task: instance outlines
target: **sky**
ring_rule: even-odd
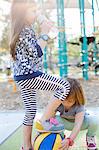
[[[67,38],[70,39],[71,37],[75,37],[79,36],[81,32],[80,29],[80,16],[79,9],[65,9],[65,18],[66,32]],[[86,23],[85,21],[86,27],[86,32],[87,36],[92,35],[93,30],[92,25],[92,10],[86,10],[85,13],[86,18],[85,16]],[[6,2],[5,4],[3,0],[0,0],[0,16],[2,13],[7,14],[8,14],[10,10],[10,6],[9,3]],[[95,26],[99,26],[99,9],[98,11],[96,4],[95,6]],[[57,15],[55,10],[53,10],[51,14],[51,19],[57,23]],[[2,34],[2,30],[4,26],[2,23],[2,21],[0,21],[0,38]],[[91,2],[91,0],[88,1]],[[2,8],[2,12],[1,10]]]
[[[2,21],[3,17],[2,19],[1,16],[3,14],[9,14],[10,10],[10,4],[7,2],[2,1],[4,0],[0,0],[0,39],[2,35],[2,31],[4,27],[4,23]]]

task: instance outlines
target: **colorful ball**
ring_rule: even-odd
[[[61,145],[61,141],[64,139],[64,135],[62,135],[58,133],[43,133],[39,135],[36,139],[34,143],[34,150],[58,150]]]

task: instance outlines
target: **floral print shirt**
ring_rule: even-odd
[[[32,74],[34,72],[38,71],[42,71],[42,51],[39,45],[37,45],[37,40],[35,34],[35,33],[32,27],[25,27],[21,32],[19,36],[19,39],[17,43],[16,44],[16,59],[17,60],[13,61],[13,72],[14,76],[18,76],[23,75]],[[39,46],[40,51],[38,49]],[[39,53],[39,51],[40,52],[40,56]]]

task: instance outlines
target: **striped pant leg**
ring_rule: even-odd
[[[47,74],[43,74],[35,78],[27,80],[22,81],[21,80],[19,84],[20,84],[22,88],[26,88],[25,87],[29,89],[40,90],[50,91],[54,91],[55,92],[54,94],[55,98],[59,99],[63,101],[65,98],[66,100],[66,98],[69,93],[70,89],[70,85],[68,81],[66,80],[62,80],[64,79],[58,78]]]
[[[25,109],[25,114],[23,124],[25,125],[32,126],[33,125],[33,121],[35,117],[37,108],[36,105],[36,90],[24,88],[24,90],[22,87],[21,92],[21,94],[23,101]]]

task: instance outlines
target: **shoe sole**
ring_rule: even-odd
[[[89,148],[86,150],[98,150],[97,148],[95,149],[91,149],[93,148],[89,149]]]
[[[55,131],[49,131],[36,129],[36,131],[37,131],[41,133],[60,133],[64,131],[64,128],[63,130]]]

